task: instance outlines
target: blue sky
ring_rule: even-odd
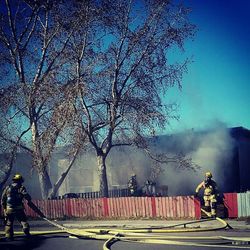
[[[250,1],[246,0],[184,0],[185,5],[192,8],[191,21],[199,27],[194,40],[186,43],[185,50],[185,56],[193,56],[193,62],[188,68],[188,73],[184,75],[182,92],[178,94],[176,90],[171,90],[167,97],[178,102],[180,119],[178,122],[171,122],[170,127],[167,128],[168,132],[180,131],[193,128],[196,129],[202,129],[223,123],[227,127],[241,126],[250,129],[250,42]]]
[[[178,92],[176,89],[170,90],[165,101],[175,102],[176,100],[179,105],[179,109],[180,121],[172,121],[164,132],[174,132],[189,129],[202,129],[223,123],[227,127],[241,126],[250,129],[250,66],[250,0],[175,0],[178,2],[183,1],[185,5],[191,7],[192,11],[190,18],[193,23],[196,24],[198,29],[194,41],[187,41],[185,48],[186,50],[184,56],[193,56],[193,63],[188,66],[188,73],[184,75],[182,92]]]

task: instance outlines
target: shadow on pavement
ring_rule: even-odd
[[[44,244],[46,239],[51,238],[64,238],[67,236],[61,236],[63,235],[57,236],[59,235],[42,236],[38,235],[40,236],[31,236],[30,238],[20,237],[15,237],[13,241],[6,241],[5,239],[1,239],[0,242],[0,249],[3,250],[30,250],[35,249],[43,245]]]

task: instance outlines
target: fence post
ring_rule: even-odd
[[[103,199],[102,197],[103,207],[103,213],[104,217],[109,217],[109,213],[108,202],[108,198],[104,197]]]
[[[156,217],[156,202],[155,197],[151,197],[151,201],[152,211],[152,217]]]
[[[229,218],[237,218],[238,216],[238,205],[237,196],[240,194],[234,193],[225,193],[223,194],[224,198],[224,205],[227,210],[228,219]]]
[[[195,213],[195,217],[196,219],[200,219],[201,217],[201,207],[199,199],[195,198],[192,199],[194,199]]]

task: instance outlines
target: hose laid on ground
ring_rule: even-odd
[[[197,232],[224,229],[227,227],[230,227],[228,223],[216,216],[215,220],[216,219],[221,225],[215,228],[187,228],[186,225],[194,224],[200,222],[204,222],[209,221],[214,219],[207,219],[173,225],[165,227],[152,227],[147,229],[143,228],[126,229],[102,228],[72,229],[66,228],[56,223],[46,219],[50,224],[57,226],[66,232],[79,238],[88,238],[100,240],[106,240],[103,246],[103,250],[110,250],[112,245],[117,241],[134,242],[139,243],[162,244],[172,245],[189,246],[196,246],[200,247],[211,246],[211,244],[198,243],[192,242],[178,241],[181,240],[211,240],[209,241],[218,240],[225,240],[233,242],[250,242],[250,238],[244,237],[234,237],[234,238],[219,236],[201,237],[193,236],[172,236],[156,235],[152,235],[152,233],[162,233],[185,232]],[[216,247],[232,248],[234,249],[239,248],[243,248],[245,247],[233,245],[224,246],[226,245],[216,245]],[[173,229],[177,226],[184,226],[184,229]],[[204,209],[203,212],[209,215]]]
[[[109,233],[135,232],[133,233],[127,234],[119,235],[119,239],[117,236],[114,236],[104,243],[103,250],[110,250],[111,245],[118,241],[124,241],[135,242],[155,244],[180,245],[185,246],[211,247],[211,244],[205,244],[190,242],[177,241],[169,240],[174,238],[168,236],[158,237],[160,236],[153,237],[146,234],[144,237],[142,234],[138,235],[138,232],[146,232],[142,229],[128,230],[119,230],[111,231],[110,229]],[[171,230],[161,229],[152,229],[146,230],[147,233],[160,232],[195,232],[216,230],[223,229],[227,227],[231,228],[230,225],[220,218],[216,217],[215,219],[221,223],[222,225],[219,227],[211,229],[212,228],[200,229],[184,229],[186,230],[180,229],[176,230],[176,229]],[[250,237],[233,237],[235,238],[219,236],[217,237],[210,237],[210,240],[216,240],[220,239],[238,243],[243,242],[250,243]],[[216,245],[216,247],[231,248],[235,249],[238,248],[248,248],[250,247],[234,246]],[[198,237],[186,237],[186,239],[193,239],[197,240]],[[198,223],[196,222],[183,223],[184,227],[188,224]],[[207,216],[211,217],[211,215],[202,209],[202,210]],[[184,240],[184,237],[179,237],[174,236],[175,239],[180,239]],[[208,239],[208,237],[204,238],[205,237],[199,237],[200,241],[201,240]],[[199,222],[203,222],[201,219]],[[182,224],[178,224],[179,227]],[[126,238],[129,236],[129,239]],[[203,221],[209,221],[208,220]],[[178,226],[174,225],[172,226]]]
[[[118,241],[130,242],[139,243],[162,244],[172,245],[189,246],[199,246],[197,247],[211,246],[211,244],[207,244],[194,242],[190,242],[190,240],[203,241],[205,240],[208,241],[221,240],[230,242],[241,243],[250,243],[250,238],[246,237],[235,237],[213,236],[172,236],[160,235],[161,233],[192,232],[202,232],[214,230],[224,229],[227,227],[231,227],[225,221],[217,217],[212,219],[212,218],[183,223],[164,227],[136,228],[116,228],[112,227],[108,228],[96,228],[74,229],[67,228],[55,222],[43,217],[43,219],[52,225],[60,229],[56,231],[32,232],[33,235],[38,234],[63,233],[67,233],[74,236],[78,238],[84,238],[102,240],[106,240],[103,246],[103,250],[110,250],[113,244]],[[221,224],[217,227],[211,228],[187,228],[187,225],[198,223],[202,223],[207,221],[216,220]],[[245,247],[234,245],[224,246],[216,244],[215,247],[232,248],[249,248],[250,247]],[[204,210],[202,210],[205,214],[210,215]],[[184,228],[174,228],[182,226]],[[154,233],[160,233],[157,235]],[[188,242],[184,240],[189,240]]]

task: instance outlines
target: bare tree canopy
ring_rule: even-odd
[[[102,196],[108,196],[108,186],[106,174],[106,158],[113,147],[118,146],[135,146],[148,152],[151,157],[161,162],[174,161],[189,165],[189,161],[184,160],[182,156],[170,157],[153,155],[150,151],[146,138],[159,129],[164,127],[171,117],[172,105],[164,106],[161,98],[168,89],[176,85],[181,88],[182,75],[186,70],[188,60],[174,64],[169,63],[168,52],[174,49],[182,50],[185,40],[193,37],[195,27],[188,20],[189,10],[182,5],[176,6],[169,1],[129,1],[119,0],[117,1],[100,1],[103,5],[100,15],[101,29],[97,28],[91,31],[85,26],[81,26],[74,41],[71,54],[75,56],[75,62],[79,81],[84,87],[84,92],[80,90],[75,105],[76,112],[81,122],[79,126],[88,136],[89,141],[96,151],[98,168],[100,175],[100,189]]]
[[[74,29],[74,24],[71,18],[67,18],[67,12],[61,1],[33,1],[7,0],[1,2],[0,25],[0,66],[1,97],[0,101],[4,127],[1,131],[1,139],[6,142],[10,143],[32,155],[33,161],[33,166],[38,172],[41,188],[43,198],[47,198],[49,189],[52,187],[50,179],[47,171],[47,167],[58,138],[65,126],[71,122],[72,95],[67,95],[71,83],[68,79],[66,55],[66,49],[72,34],[72,31],[68,29],[69,24]]]
[[[170,87],[177,86],[181,88],[182,75],[187,69],[188,59],[177,63],[171,63],[168,58],[169,51],[183,50],[185,41],[193,37],[195,28],[188,19],[189,9],[181,5],[176,5],[168,0],[159,0],[129,1],[125,0],[77,1],[50,0],[42,1],[6,0],[1,2],[0,39],[1,61],[0,82],[5,84],[1,93],[1,109],[5,116],[7,124],[18,124],[19,130],[15,129],[15,139],[1,135],[6,140],[14,143],[32,154],[34,167],[38,170],[44,199],[47,195],[51,185],[47,170],[49,160],[58,139],[65,129],[71,127],[72,138],[77,138],[75,153],[86,136],[96,153],[98,169],[100,174],[100,190],[102,196],[108,196],[108,186],[106,172],[106,159],[111,149],[118,146],[135,146],[146,151],[152,159],[163,162],[174,161],[191,166],[182,156],[170,157],[157,155],[150,151],[147,139],[155,131],[164,127],[172,117],[172,106],[163,104],[162,97]]]

